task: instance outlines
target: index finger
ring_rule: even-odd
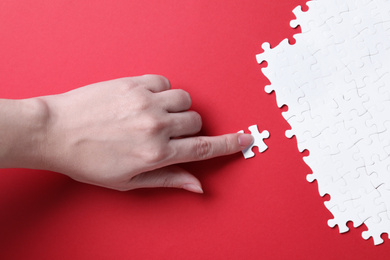
[[[236,133],[232,134],[228,134],[219,136],[211,137],[194,137],[179,139],[172,139],[170,142],[176,152],[175,155],[175,163],[204,160],[216,157],[232,154],[241,151],[253,143],[253,136],[249,134]]]
[[[169,81],[166,77],[159,75],[145,74],[147,75],[137,76],[132,78],[136,83],[143,86],[150,91],[155,93],[160,92],[171,89],[171,85]]]

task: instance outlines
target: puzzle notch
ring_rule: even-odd
[[[267,150],[269,148],[268,147],[263,140],[269,138],[270,134],[267,130],[264,130],[264,131],[260,133],[257,125],[253,125],[249,127],[248,128],[254,138],[254,140],[252,144],[241,152],[243,153],[245,159],[252,158],[255,154],[252,150],[253,147],[257,146],[260,153],[261,153]],[[237,133],[244,133],[243,129]]]

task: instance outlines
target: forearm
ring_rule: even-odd
[[[46,126],[48,119],[48,110],[43,102],[39,99],[11,100],[0,99],[0,168],[32,168],[39,169],[43,168],[44,160],[44,145],[46,133]]]

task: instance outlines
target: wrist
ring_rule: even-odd
[[[45,157],[46,130],[49,119],[49,111],[45,102],[39,98],[30,98],[32,99],[14,100],[0,100],[0,168],[25,168],[44,169]]]

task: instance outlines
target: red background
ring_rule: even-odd
[[[268,83],[255,59],[255,55],[261,51],[261,42],[268,41],[274,46],[284,38],[291,38],[295,31],[289,27],[289,21],[294,18],[291,10],[299,4],[305,4],[303,0],[258,1],[208,0],[91,1],[41,0],[27,1],[1,0],[0,8],[0,98],[22,98],[59,93],[92,83],[124,76],[133,76],[147,73],[162,74],[169,78],[174,88],[181,88],[191,93],[193,100],[193,108],[203,116],[204,126],[202,134],[215,135],[238,131],[254,124],[270,131],[271,137],[266,141],[270,150],[246,161],[241,154],[183,165],[202,180],[205,194],[199,195],[175,189],[149,189],[126,192],[119,192],[75,182],[57,173],[16,169],[0,170],[0,259],[284,259],[384,258],[390,249],[390,241],[375,247],[372,240],[366,241],[361,238],[361,232],[367,228],[363,226],[340,235],[337,228],[332,229],[327,226],[327,220],[332,217],[323,204],[324,199],[319,196],[316,184],[309,184],[305,179],[309,171],[296,147],[295,139],[289,140],[283,134],[288,127],[276,105],[275,96],[266,94],[263,89]]]

